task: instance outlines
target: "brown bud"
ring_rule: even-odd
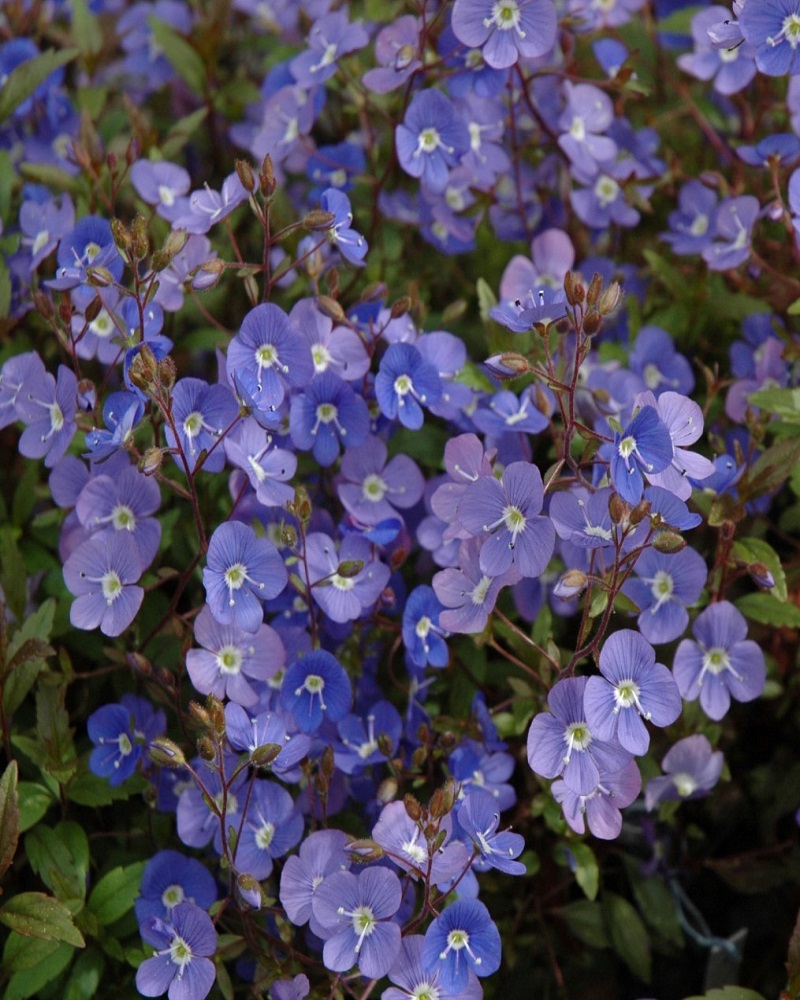
[[[342,307],[339,302],[327,295],[320,295],[317,299],[317,306],[323,314],[335,321],[342,321],[346,319],[346,315]]]
[[[320,765],[321,772],[327,779],[331,779],[335,771],[335,765],[334,752],[332,747],[328,745],[323,752]]]
[[[55,316],[55,310],[51,299],[42,289],[36,289],[33,293],[33,299],[36,310],[45,320],[49,321]]]
[[[377,793],[377,798],[379,802],[385,804],[395,799],[398,791],[398,783],[395,778],[391,777],[383,780],[379,786]]]
[[[192,700],[189,704],[188,708],[193,720],[206,729],[211,729],[211,719],[207,709],[197,702]]]
[[[650,512],[651,502],[643,497],[633,508],[630,513],[629,519],[631,524],[638,525]]]
[[[391,757],[394,751],[394,745],[389,735],[385,733],[380,733],[377,737],[376,741],[379,750],[387,759]]]
[[[570,271],[565,275],[564,286],[567,301],[572,305],[578,305],[583,303],[586,297],[586,290],[581,276],[578,272]]]
[[[214,731],[219,735],[225,734],[225,719],[223,703],[211,693],[208,697],[206,705]]]
[[[120,219],[112,218],[110,224],[113,240],[123,256],[127,260],[132,241],[132,237]]]
[[[419,822],[422,816],[422,809],[417,799],[412,794],[406,794],[403,799],[405,810],[410,819],[415,822]]]
[[[609,502],[609,512],[612,522],[617,525],[625,521],[630,517],[631,509],[629,504],[617,493],[612,493]]]
[[[253,193],[255,189],[255,179],[253,171],[249,163],[244,160],[237,159],[234,164],[237,175],[243,186],[248,193]]]
[[[129,378],[134,385],[145,393],[153,390],[157,374],[158,366],[152,348],[144,341],[129,366]]]
[[[449,813],[452,809],[455,801],[456,789],[456,785],[453,778],[449,778],[442,787],[436,790],[431,798],[430,807],[430,813],[435,819],[440,819]]]
[[[90,267],[86,269],[87,281],[94,287],[111,287],[114,283],[114,278],[110,271],[104,267]]]
[[[590,311],[586,315],[583,320],[582,328],[584,333],[588,336],[593,336],[598,333],[602,326],[602,318],[598,312],[594,311]]]
[[[365,863],[378,860],[385,854],[384,850],[376,841],[366,838],[356,839],[349,842],[346,847],[352,861],[359,863]]]
[[[597,273],[595,273],[592,278],[586,295],[586,300],[589,305],[593,307],[598,303],[602,289],[602,277]]]
[[[174,360],[168,356],[157,362],[157,378],[160,385],[168,390],[172,388],[177,378],[177,369]]]
[[[268,198],[274,194],[276,187],[274,172],[273,162],[270,154],[266,154],[262,162],[259,180],[261,192]]]
[[[415,769],[420,770],[423,768],[427,759],[428,752],[426,747],[422,746],[423,747],[418,747],[413,751],[412,758],[412,765]]]
[[[282,748],[281,744],[265,744],[255,748],[250,755],[250,759],[253,764],[258,767],[269,767],[281,752]]]
[[[332,267],[325,273],[325,283],[328,293],[332,299],[336,299],[339,294],[339,273],[337,267]]]
[[[131,254],[135,260],[143,260],[148,254],[150,250],[150,242],[147,227],[147,219],[139,212],[135,217],[131,226]]]
[[[152,671],[152,665],[148,659],[138,652],[132,652],[126,655],[126,660],[131,668],[143,677],[147,677],[151,675]]]
[[[407,313],[412,308],[412,301],[410,296],[403,296],[393,303],[390,310],[391,319],[398,319]]]
[[[65,292],[61,297],[59,303],[59,308],[58,312],[60,321],[66,326],[72,325],[71,324],[72,315],[73,311],[71,299],[69,293]]]
[[[91,324],[97,318],[103,307],[103,303],[101,299],[97,294],[84,310],[84,317],[87,323]]]

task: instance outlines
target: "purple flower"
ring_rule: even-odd
[[[696,641],[685,639],[679,645],[674,658],[673,672],[683,698],[692,701],[699,697],[702,708],[711,719],[718,721],[728,712],[731,698],[743,702],[754,701],[764,690],[766,674],[764,655],[757,643],[747,639],[747,624],[743,615],[730,602],[723,601],[709,605],[697,618],[692,628]]]
[[[677,63],[679,67],[699,80],[714,80],[714,90],[727,97],[746,88],[756,74],[755,49],[748,42],[722,47],[714,43],[710,36],[714,26],[723,22],[730,13],[722,6],[713,6],[696,13],[692,20],[692,35],[696,51],[678,56]]]
[[[290,921],[298,927],[311,920],[312,930],[320,936],[312,911],[312,901],[317,891],[324,883],[326,879],[336,873],[349,869],[350,863],[346,849],[349,839],[343,832],[331,828],[313,832],[300,844],[299,855],[288,858],[281,873],[280,900]]]
[[[294,476],[297,466],[297,459],[293,452],[286,449],[272,447],[273,437],[254,419],[248,419],[240,422],[234,433],[225,438],[225,453],[229,460],[246,473],[260,503],[266,506],[283,506],[294,498],[295,489],[286,482]]]
[[[225,522],[215,530],[210,541],[203,577],[209,607],[215,619],[222,625],[236,624],[247,633],[256,633],[263,622],[263,611],[260,601],[272,599],[282,592],[288,580],[287,570],[278,552],[268,539],[256,536],[252,528],[240,522]]]
[[[130,625],[138,612],[144,597],[144,589],[135,585],[141,576],[142,568],[138,549],[127,533],[116,532],[107,537],[94,537],[82,543],[68,558],[63,569],[64,582],[75,597],[70,609],[70,623],[77,628],[89,630],[99,627],[106,636],[118,636]]]
[[[362,78],[363,85],[375,93],[388,93],[403,85],[415,71],[421,67],[421,62],[419,57],[421,20],[411,15],[404,15],[391,22],[379,32],[375,42],[375,57],[380,66],[367,71]]]
[[[530,289],[522,298],[510,303],[504,302],[490,310],[491,317],[516,333],[526,333],[538,325],[547,326],[566,316],[566,298],[563,290],[545,287],[534,290]]]
[[[370,357],[360,336],[353,330],[345,326],[333,326],[332,320],[321,312],[315,299],[302,299],[293,307],[289,316],[290,323],[307,343],[311,354],[314,373],[319,375],[329,370],[348,382],[356,382],[362,379],[370,367]]]
[[[288,735],[283,719],[275,712],[261,712],[252,719],[239,704],[230,701],[225,707],[226,735],[231,747],[248,752],[253,765],[261,769],[268,768],[281,776],[292,769],[308,754],[311,744],[310,738],[304,734]],[[261,748],[270,748],[269,760]],[[271,755],[276,748],[280,748],[275,756]]]
[[[44,458],[46,467],[51,468],[64,454],[77,428],[75,417],[77,410],[77,380],[73,372],[63,365],[59,366],[57,380],[48,372],[35,365],[17,390],[15,403],[17,416],[28,425],[20,437],[19,446],[20,453],[28,458]]]
[[[611,160],[617,155],[617,145],[612,139],[600,134],[607,130],[613,119],[613,104],[607,94],[591,84],[573,84],[566,80],[564,87],[567,104],[558,121],[559,127],[564,130],[558,139],[558,144],[574,166],[590,177],[597,172],[599,163]]]
[[[282,708],[292,715],[302,733],[315,733],[326,719],[336,723],[349,712],[352,698],[350,682],[345,670],[333,655],[323,650],[314,650],[298,659],[287,669],[283,679],[280,698]]]
[[[46,369],[38,354],[34,350],[9,357],[0,369],[0,429],[10,426],[18,419],[16,404],[19,392],[24,382],[34,376],[40,377],[46,375]]]
[[[421,669],[428,665],[442,668],[448,664],[449,654],[445,638],[447,634],[440,626],[439,617],[444,608],[431,587],[424,585],[416,587],[409,595],[403,612],[402,627],[403,640],[408,657],[415,666]]]
[[[414,506],[423,496],[425,480],[415,462],[406,455],[398,454],[387,462],[387,448],[383,441],[371,435],[361,446],[348,450],[342,459],[338,492],[344,507],[360,524],[374,526],[385,520],[397,517],[397,508],[406,509]]]
[[[200,761],[196,762],[199,772],[199,780],[189,780],[180,792],[176,812],[176,823],[178,835],[183,843],[191,847],[205,847],[211,840],[218,855],[223,854],[223,825],[226,836],[230,828],[238,830],[247,792],[246,774],[234,772],[238,764],[238,759],[228,754],[223,757],[224,783],[218,768],[209,769]]]
[[[182,229],[191,234],[202,235],[206,233],[217,223],[225,219],[240,205],[247,201],[249,194],[242,184],[237,173],[233,172],[225,178],[220,193],[207,186],[194,191],[186,198],[180,199],[175,207],[172,224],[174,230]]]
[[[583,490],[575,491],[564,491],[556,493],[550,499],[549,514],[559,537],[580,548],[598,548],[613,545],[614,530],[609,511],[609,500],[613,491],[609,487],[590,494]]]
[[[286,656],[280,637],[270,626],[261,623],[255,633],[247,633],[234,623],[223,625],[216,620],[208,606],[204,605],[194,623],[194,639],[203,649],[190,649],[186,655],[186,665],[193,687],[202,694],[212,694],[221,700],[228,698],[233,702],[248,707],[256,704],[259,699],[258,689],[253,686],[252,681],[265,683],[283,668]]]
[[[388,974],[391,981],[399,988],[389,987],[381,995],[381,1000],[416,1000],[423,997],[436,998],[440,1000],[482,1000],[483,991],[475,975],[470,970],[467,984],[464,988],[454,992],[443,987],[438,969],[431,972],[425,970],[422,965],[422,949],[424,938],[420,935],[411,935],[403,938],[400,951],[394,964]]]
[[[646,326],[639,329],[628,360],[629,369],[641,375],[647,389],[651,391],[659,398],[665,391],[672,390],[685,395],[691,392],[695,385],[695,381],[691,366],[686,358],[676,351],[674,340],[668,332],[657,326]]]
[[[296,447],[305,450],[311,450],[318,463],[324,467],[331,466],[338,456],[342,444],[345,448],[361,446],[368,437],[370,425],[368,406],[362,396],[356,394],[349,384],[329,370],[312,379],[305,392],[292,397],[290,413],[290,428],[292,440]]]
[[[126,532],[137,549],[143,570],[148,567],[157,553],[161,536],[161,525],[157,518],[150,516],[157,511],[161,501],[160,489],[156,482],[140,473],[136,467],[131,465],[115,476],[97,475],[87,482],[77,499],[75,506],[78,517],[84,527],[99,537],[109,537],[116,532]]]
[[[747,261],[750,256],[750,242],[752,228],[761,211],[758,200],[752,195],[724,199],[715,212],[714,225],[715,241],[702,250],[702,256],[711,270],[719,271],[732,269]]]
[[[157,997],[167,992],[170,1000],[204,1000],[210,991],[216,976],[216,969],[211,957],[216,952],[217,936],[211,919],[205,911],[193,903],[185,902],[173,908],[170,924],[157,917],[148,917],[139,929],[143,939],[156,949],[156,955],[143,961],[136,973],[136,986],[140,994],[146,997]]]
[[[456,0],[452,16],[452,29],[459,41],[472,48],[481,48],[487,65],[496,69],[504,69],[516,63],[519,57],[533,58],[547,54],[555,43],[557,22],[556,9],[550,0],[469,0]]]
[[[23,247],[28,247],[31,255],[30,267],[33,271],[54,249],[63,236],[74,227],[74,207],[69,195],[63,195],[58,202],[55,198],[48,198],[43,201],[26,197],[21,206],[19,219],[22,236],[21,243]]]
[[[283,400],[286,389],[308,385],[314,374],[312,362],[302,339],[290,324],[287,316],[277,305],[266,303],[257,306],[248,312],[243,321],[239,332],[230,342],[227,354],[227,368],[229,373],[248,371],[256,376],[259,392],[263,392],[264,402],[267,406],[278,407]]]
[[[489,976],[499,968],[501,957],[501,941],[499,933],[484,904],[476,900],[459,900],[446,908],[442,914],[434,920],[425,933],[421,954],[422,967],[429,973],[438,973],[442,984],[446,990],[458,994],[468,986],[471,972],[478,977]]]
[[[290,980],[277,980],[273,982],[270,991],[271,1000],[305,1000],[310,990],[310,984],[307,976],[299,974]]]
[[[363,718],[357,714],[350,714],[338,723],[338,731],[341,743],[334,745],[336,764],[346,774],[358,774],[367,766],[385,763],[387,758],[378,741],[381,736],[388,744],[390,754],[398,747],[402,731],[402,720],[398,711],[390,702],[382,700],[374,703]]]
[[[636,603],[640,610],[638,621],[639,630],[648,642],[655,644],[670,642],[680,637],[686,629],[689,619],[687,608],[698,600],[705,584],[708,573],[705,561],[696,550],[688,548],[673,554],[663,554],[649,548],[640,555],[635,566],[635,577],[629,578],[623,587],[624,592]]]
[[[618,493],[631,504],[636,504],[642,498],[644,487],[643,473],[649,475],[660,472],[668,466],[673,456],[673,445],[669,430],[653,406],[643,406],[622,432],[615,435],[610,468],[611,479]]]
[[[390,419],[398,419],[403,426],[416,431],[422,426],[424,419],[422,407],[437,403],[443,390],[439,374],[432,364],[424,359],[417,348],[408,343],[395,343],[390,346],[382,359],[375,381],[375,392],[381,412]]]
[[[646,753],[649,746],[649,734],[642,720],[650,721],[661,728],[674,722],[680,714],[682,705],[679,691],[673,677],[665,666],[655,662],[655,652],[643,636],[632,630],[625,629],[611,634],[604,644],[599,657],[599,666],[602,677],[591,676],[586,683],[584,698],[584,710],[587,723],[596,739],[607,741],[617,737],[623,748],[633,754],[640,755]]]
[[[493,611],[499,591],[505,586],[518,582],[521,576],[514,565],[505,573],[494,577],[483,572],[478,565],[482,547],[479,539],[470,539],[459,546],[459,558],[460,568],[450,567],[435,574],[432,583],[437,597],[446,609],[440,613],[440,625],[450,632],[473,634],[482,632],[486,626],[489,614]]]
[[[109,222],[100,216],[89,215],[80,219],[73,230],[62,238],[59,244],[57,257],[58,267],[55,281],[45,283],[51,288],[72,288],[87,281],[87,267],[102,267],[108,270],[115,282],[120,282],[124,268],[124,263],[114,243]]]
[[[183,209],[183,201],[191,186],[190,176],[184,168],[168,161],[155,162],[147,160],[139,160],[132,165],[130,179],[139,196],[147,203],[156,207],[157,214],[172,223]]]
[[[462,873],[469,863],[469,855],[462,842],[449,840],[452,830],[452,819],[447,815],[440,823],[437,835],[443,831],[445,835],[439,851],[431,853],[421,823],[413,820],[406,811],[404,803],[396,801],[387,804],[383,809],[372,831],[371,838],[383,848],[388,858],[401,869],[410,873],[415,880],[429,877],[432,884],[439,885],[447,883]]]
[[[663,758],[662,765],[665,775],[648,780],[645,795],[646,808],[649,812],[660,802],[698,799],[706,796],[718,782],[724,763],[724,757],[721,751],[714,751],[706,736],[697,734],[678,741]]]
[[[176,383],[172,395],[172,417],[178,437],[168,424],[165,429],[166,438],[172,448],[180,448],[188,470],[193,472],[202,451],[207,452],[202,467],[209,472],[220,472],[225,465],[224,449],[216,447],[221,436],[237,419],[239,411],[235,398],[227,386],[219,384],[210,385],[201,379],[193,378],[183,378]],[[184,467],[180,457],[176,454],[175,459],[179,466]]]
[[[717,202],[717,194],[698,180],[692,179],[682,186],[678,196],[679,209],[670,213],[669,220],[670,231],[662,234],[662,239],[671,245],[673,252],[678,255],[687,255],[700,253],[710,245],[716,234],[713,224]]]
[[[626,201],[624,183],[629,179],[633,165],[630,158],[623,158],[616,161],[605,162],[596,177],[576,173],[576,179],[588,186],[572,191],[570,197],[573,209],[580,220],[586,225],[595,229],[607,229],[612,223],[626,227],[637,226],[641,214]]]
[[[333,76],[337,68],[337,60],[344,55],[362,48],[368,44],[369,37],[361,24],[349,22],[345,11],[340,10],[327,14],[319,19],[311,28],[308,38],[308,50],[295,57],[290,64],[292,74],[299,84],[305,87],[310,87],[323,82]]]
[[[256,779],[249,798],[236,851],[236,865],[238,869],[251,875],[259,881],[268,877],[272,873],[274,859],[282,856],[298,843],[303,833],[303,817],[295,808],[294,802],[288,792],[275,782],[264,779]]]
[[[578,795],[568,787],[562,778],[554,782],[551,789],[553,796],[561,805],[568,824],[577,833],[584,834],[587,826],[592,835],[601,839],[612,840],[619,836],[622,826],[621,809],[633,803],[641,789],[641,777],[636,761],[632,760],[619,771],[607,774],[601,770],[597,787],[587,795]]]
[[[533,771],[547,778],[563,777],[568,788],[579,795],[589,795],[598,785],[601,771],[615,773],[622,769],[631,758],[631,753],[625,750],[617,740],[604,741],[598,738],[588,724],[584,707],[584,696],[589,678],[584,677],[560,679],[553,687],[548,696],[549,713],[540,713],[532,720],[527,743],[528,762]]]
[[[204,865],[196,859],[185,856],[174,850],[162,850],[149,859],[142,875],[139,895],[134,904],[137,919],[141,925],[148,917],[157,917],[168,922],[175,907],[184,902],[193,903],[207,911],[217,899],[218,893],[214,877]]]
[[[423,185],[433,192],[443,192],[447,184],[449,168],[456,166],[461,155],[470,148],[470,139],[467,127],[447,97],[439,91],[427,89],[417,93],[409,106],[403,123],[396,128],[395,137],[398,158],[403,169],[413,177],[420,178]]]
[[[337,554],[333,540],[323,532],[313,532],[306,537],[305,555],[313,598],[333,621],[343,623],[356,620],[373,606],[389,581],[390,571],[388,567],[373,557],[372,547],[366,539],[356,534],[345,535]]]
[[[400,881],[395,873],[384,868],[368,868],[356,874],[350,871],[338,872],[330,875],[319,887],[313,897],[312,906],[314,915],[326,938],[323,953],[324,965],[331,971],[346,972],[356,965],[363,976],[376,979],[385,975],[393,964],[400,949],[401,939],[400,925],[391,919],[399,909],[402,895]]]
[[[321,196],[321,208],[325,211],[334,214],[334,219],[332,227],[326,231],[326,235],[337,248],[342,256],[350,263],[358,266],[362,266],[369,247],[364,237],[352,229],[353,216],[349,199],[344,193],[334,188],[327,188]]]
[[[740,9],[739,26],[746,41],[756,48],[756,63],[760,71],[768,75],[781,76],[800,72],[800,54],[797,50],[800,43],[800,0],[751,0]]]
[[[551,521],[540,513],[543,501],[543,486],[540,472],[535,465],[518,461],[506,467],[500,481],[491,476],[482,476],[469,486],[460,502],[459,516],[464,527],[474,535],[489,534],[481,547],[480,556],[480,570],[491,577],[501,576],[513,566],[525,577],[539,577],[550,560],[555,545],[555,532]]]
[[[479,852],[478,869],[494,868],[506,874],[513,875],[525,874],[525,865],[515,860],[522,852],[525,845],[524,838],[520,835],[505,831],[498,832],[499,812],[495,798],[487,792],[475,788],[465,797],[458,810],[458,823],[471,841],[474,849]]]

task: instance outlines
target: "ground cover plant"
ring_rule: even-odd
[[[437,1000],[491,998],[800,997],[799,705],[800,359],[800,0],[736,0],[732,8],[671,0],[69,0],[8,0],[0,12],[0,678],[0,924],[3,928],[0,988],[7,1000],[108,997]]]

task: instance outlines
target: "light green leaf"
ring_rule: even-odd
[[[762,994],[744,987],[736,986],[728,986],[718,989],[713,989],[701,996],[698,995],[686,998],[686,1000],[766,1000]]]
[[[24,781],[19,783],[18,791],[19,795],[19,832],[23,833],[35,825],[46,813],[49,808],[56,800],[47,788],[37,783]]]
[[[105,957],[99,949],[91,947],[77,957],[66,984],[63,1000],[88,1000],[96,994],[104,973],[106,964]]]
[[[74,59],[78,54],[78,48],[69,48],[61,51],[47,50],[39,55],[16,66],[8,76],[0,92],[0,122],[4,121],[26,100],[32,95],[39,85],[45,81],[54,71]]]
[[[477,278],[476,289],[480,316],[484,323],[489,322],[490,316],[490,311],[497,303],[497,298],[489,284],[482,278]]]
[[[786,627],[795,628],[800,627],[800,609],[793,604],[780,602],[769,593],[755,593],[743,596],[735,602],[736,606],[746,618],[759,623],[776,627]]]
[[[73,39],[76,43],[82,56],[92,58],[98,55],[102,48],[102,33],[97,19],[90,10],[86,0],[71,0],[72,23],[73,29]]]
[[[88,903],[88,909],[94,914],[101,925],[107,925],[116,921],[133,908],[134,900],[138,897],[142,873],[144,869],[144,862],[138,862],[128,866],[115,868],[100,879],[92,891]]]
[[[770,572],[774,579],[774,586],[768,594],[781,602],[786,602],[788,595],[786,577],[779,557],[771,545],[763,540],[756,538],[744,538],[736,541],[733,546],[733,556],[749,566],[753,563],[762,563]]]
[[[21,935],[65,942],[78,947],[84,947],[84,940],[79,930],[74,924],[69,910],[60,902],[54,898],[39,892],[28,892],[19,894],[8,900],[0,910],[0,922]]]
[[[579,886],[589,900],[595,900],[599,887],[599,867],[593,851],[588,844],[578,840],[559,845],[564,858],[563,863],[571,869]]]

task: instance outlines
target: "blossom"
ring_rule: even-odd
[[[668,429],[653,406],[643,406],[621,433],[615,434],[610,470],[611,480],[618,493],[631,504],[638,503],[642,496],[644,487],[643,473],[649,475],[660,472],[668,466],[673,456],[672,440]]]
[[[759,696],[764,689],[766,674],[764,655],[757,643],[747,638],[747,623],[740,611],[726,600],[709,605],[697,618],[691,627],[696,641],[685,639],[679,645],[674,658],[673,672],[683,698],[692,701],[699,699],[704,712],[715,721],[724,717],[728,710],[731,698],[743,702],[751,701]]]
[[[460,875],[469,864],[469,855],[462,842],[450,840],[453,824],[451,816],[445,816],[439,824],[437,836],[444,835],[439,851],[432,852],[421,823],[412,819],[408,814],[402,801],[393,801],[384,806],[371,834],[372,839],[383,848],[388,858],[401,869],[410,873],[415,880],[429,878],[434,885],[445,884]]]
[[[75,417],[77,410],[77,380],[73,372],[63,364],[59,366],[57,380],[49,373],[34,364],[24,381],[17,390],[15,399],[16,415],[28,425],[20,436],[19,449],[21,454],[29,458],[44,458],[46,467],[51,468],[64,454],[77,428]]]
[[[137,919],[141,925],[150,916],[168,921],[174,908],[184,902],[190,902],[206,910],[216,901],[218,894],[214,876],[198,859],[185,856],[174,850],[161,850],[149,859],[142,874],[140,893],[134,904]]]
[[[364,443],[369,433],[370,424],[368,407],[364,399],[332,371],[326,371],[312,379],[305,392],[294,396],[291,403],[290,426],[292,441],[298,449],[311,450],[318,463],[324,467],[331,466],[339,455],[340,447],[356,447]]]
[[[403,169],[412,176],[420,179],[423,185],[433,192],[441,192],[446,188],[449,169],[457,164],[459,157],[470,148],[470,140],[467,127],[447,97],[437,90],[427,89],[417,93],[408,108],[403,123],[396,127],[395,138],[398,158]]]
[[[675,721],[680,714],[682,705],[677,685],[666,666],[655,662],[655,651],[641,634],[632,630],[625,629],[614,633],[606,639],[599,656],[599,666],[602,677],[593,676],[587,679],[584,696],[584,709],[586,720],[594,736],[601,740],[609,740],[616,736],[623,748],[636,755],[645,754],[649,746],[649,736],[643,720],[651,721],[655,725],[664,727]]]
[[[328,188],[321,194],[321,210],[334,214],[334,220],[331,228],[325,233],[344,258],[350,263],[362,267],[369,246],[363,236],[352,229],[353,216],[349,198],[342,192],[334,188]]]
[[[382,359],[375,381],[375,393],[381,412],[390,419],[398,419],[403,426],[416,431],[422,426],[424,419],[422,407],[437,403],[442,393],[442,386],[439,374],[432,364],[424,359],[418,349],[411,344],[395,343],[390,346]]]
[[[487,65],[496,69],[504,69],[516,63],[519,57],[532,58],[544,55],[553,47],[556,37],[556,10],[551,0],[456,0],[452,16],[452,29],[458,40],[473,48],[480,48]]]
[[[634,569],[635,576],[628,579],[623,587],[624,592],[636,603],[640,610],[638,621],[639,630],[647,641],[654,644],[666,643],[678,638],[684,633],[689,621],[687,606],[693,605],[699,598],[708,574],[706,563],[697,551],[688,547],[682,551],[671,554],[662,554],[649,547],[639,556]]]
[[[362,24],[349,22],[346,13],[340,10],[325,15],[315,22],[308,35],[308,50],[295,57],[290,64],[292,75],[303,87],[309,87],[323,82],[333,76],[337,68],[337,60],[344,55],[364,47],[370,39]]]
[[[660,237],[671,246],[674,253],[680,255],[689,255],[701,252],[710,245],[715,236],[714,222],[717,197],[715,192],[703,184],[700,180],[691,179],[681,187],[678,197],[679,208],[669,214],[668,222],[671,230]]]
[[[456,992],[447,990],[442,983],[439,970],[427,971],[422,967],[422,949],[424,938],[420,935],[410,935],[402,939],[401,947],[394,964],[388,972],[389,978],[396,986],[387,988],[381,995],[381,1000],[420,1000],[425,997],[441,1000],[482,1000],[483,991],[473,972],[469,972],[467,985]]]
[[[474,848],[479,854],[479,865],[494,868],[506,874],[519,875],[526,873],[525,865],[515,860],[524,850],[524,838],[520,835],[505,831],[498,832],[499,814],[495,798],[487,792],[477,789],[470,791],[458,808],[458,822],[462,829],[472,842]]]
[[[337,723],[347,714],[351,703],[351,686],[345,670],[333,655],[323,650],[314,650],[297,660],[287,669],[283,679],[280,698],[282,708],[291,714],[302,733],[313,733],[321,726],[324,718]]]
[[[281,857],[297,844],[302,837],[304,822],[289,793],[277,783],[262,778],[255,780],[247,805],[236,850],[236,867],[259,880],[267,878],[273,870],[273,859]]]
[[[120,703],[104,705],[90,715],[87,721],[87,732],[95,747],[89,757],[89,767],[92,773],[107,779],[111,786],[118,786],[133,774],[139,762],[144,759],[144,754],[149,741],[163,733],[166,727],[165,715],[162,711],[155,712],[149,702],[133,695],[123,695]]]
[[[432,582],[434,591],[445,609],[440,613],[439,622],[447,631],[470,634],[482,632],[486,626],[489,615],[494,608],[499,592],[504,586],[515,583],[520,579],[520,573],[513,565],[503,574],[494,576],[482,571],[479,565],[480,553],[482,549],[480,541],[475,537],[464,542],[459,546],[458,567],[447,568],[435,574]]]
[[[800,0],[751,0],[740,9],[738,22],[745,41],[756,48],[756,64],[759,70],[767,75],[778,76],[800,73],[800,54],[797,50],[800,43]]]
[[[722,772],[724,757],[721,751],[713,750],[706,735],[696,734],[678,741],[668,752],[662,762],[663,776],[652,778],[647,784],[645,792],[645,806],[650,811],[661,801],[691,800],[705,797],[717,783]]]
[[[459,517],[465,528],[477,536],[488,534],[480,550],[480,569],[491,577],[500,576],[514,566],[523,577],[538,577],[545,569],[553,552],[555,541],[555,531],[549,519],[540,514],[543,501],[543,486],[540,472],[534,464],[516,461],[505,468],[501,481],[491,476],[483,476],[467,487],[459,507]]]
[[[101,537],[107,537],[118,531],[127,532],[138,552],[143,569],[150,565],[157,552],[161,536],[161,524],[153,515],[161,504],[160,490],[156,481],[144,476],[135,466],[131,465],[114,477],[102,474],[94,477],[85,485],[77,499],[75,506],[78,517],[87,530]]]
[[[333,621],[343,623],[356,620],[373,606],[388,583],[390,574],[389,567],[373,557],[371,544],[357,533],[345,536],[337,553],[333,540],[322,532],[313,532],[306,537],[305,555],[312,597]]]
[[[631,758],[631,753],[625,750],[616,739],[604,741],[597,737],[588,724],[584,704],[584,697],[589,677],[564,678],[555,684],[548,695],[549,713],[541,713],[534,717],[529,730],[527,743],[528,761],[532,770],[546,778],[563,777],[568,788],[579,795],[588,795],[598,786],[601,770],[611,773],[621,770]]]
[[[715,43],[711,36],[715,27],[729,17],[729,11],[720,6],[712,6],[695,14],[692,20],[692,35],[696,51],[678,56],[677,63],[679,67],[699,80],[714,80],[714,90],[727,97],[746,88],[756,74],[755,49],[751,44],[744,42],[723,47]]]
[[[289,483],[297,469],[297,456],[288,449],[273,447],[273,438],[256,419],[247,419],[240,422],[234,432],[225,439],[225,453],[229,460],[246,473],[260,503],[266,506],[283,506],[294,498],[294,489]]]
[[[432,588],[426,585],[422,585],[415,588],[408,596],[403,613],[402,626],[403,641],[410,661],[418,668],[422,668],[429,664],[436,667],[446,666],[449,658],[449,654],[445,638],[447,633],[440,627],[439,617],[444,608]]]
[[[216,976],[215,965],[211,958],[216,951],[217,937],[212,920],[205,911],[193,903],[185,902],[173,908],[170,923],[153,916],[147,917],[140,929],[143,939],[157,950],[156,955],[143,961],[136,973],[136,986],[140,994],[146,997],[158,997],[167,991],[169,1000],[204,1000],[210,991]]]
[[[195,378],[182,378],[176,384],[172,393],[172,416],[175,429],[168,423],[165,429],[166,438],[171,447],[180,449],[180,454],[175,456],[175,460],[182,468],[184,461],[189,472],[194,471],[202,452],[206,453],[203,466],[207,472],[220,472],[224,466],[225,456],[223,448],[216,447],[222,435],[237,419],[239,411],[233,395],[227,386],[219,384],[210,385],[203,380]]]
[[[607,94],[591,84],[573,84],[566,80],[564,88],[568,104],[559,119],[558,126],[564,130],[558,138],[558,145],[574,165],[585,174],[591,176],[597,172],[599,163],[613,159],[617,153],[616,143],[610,138],[600,134],[607,130],[613,119],[613,105]]]
[[[313,898],[326,879],[335,873],[349,869],[350,863],[346,849],[349,839],[345,833],[334,829],[313,831],[301,843],[298,855],[288,858],[281,873],[280,890],[280,900],[290,921],[299,927],[311,920],[311,929],[319,935],[321,928],[317,928],[312,909]]]
[[[499,968],[501,957],[501,941],[499,933],[484,904],[476,900],[459,900],[449,906],[429,926],[424,937],[421,954],[422,967],[429,973],[438,972],[442,986],[453,993],[458,993],[468,985],[470,971],[479,977],[489,976]]]
[[[379,700],[370,706],[364,717],[357,714],[350,714],[338,723],[340,743],[334,746],[337,766],[346,774],[357,774],[367,766],[384,763],[387,758],[384,747],[390,755],[399,745],[402,729],[402,720],[398,711],[389,701]]]
[[[387,447],[380,438],[370,436],[362,445],[347,450],[341,462],[338,493],[345,509],[357,519],[360,524],[375,526],[381,522],[398,516],[397,509],[403,510],[413,507],[423,496],[425,480],[416,463],[406,455],[398,454],[387,461]]]
[[[240,522],[225,522],[215,530],[210,540],[203,577],[209,607],[214,618],[222,625],[235,624],[250,634],[257,632],[263,620],[261,601],[274,598],[282,591],[288,580],[287,570],[278,552],[268,539],[256,536],[252,528]]]
[[[714,219],[715,241],[702,250],[702,256],[711,270],[725,270],[732,269],[747,261],[750,256],[750,242],[752,228],[760,212],[760,206],[758,201],[752,194],[725,199],[717,208]],[[797,24],[800,28],[800,18]]]
[[[268,768],[280,775],[294,768],[309,752],[311,741],[307,735],[300,733],[288,735],[284,721],[277,712],[262,712],[251,718],[240,704],[230,701],[225,707],[226,736],[232,748],[248,752],[253,765],[261,769]]]
[[[77,628],[89,630],[99,627],[106,636],[118,636],[130,625],[138,612],[144,597],[144,590],[136,585],[142,573],[141,559],[137,547],[126,533],[115,532],[107,538],[93,537],[82,543],[68,558],[63,569],[64,582],[75,597],[70,609],[70,623]]]
[[[611,840],[619,836],[622,826],[621,809],[631,804],[637,797],[641,789],[641,776],[635,760],[631,760],[620,770],[611,774],[600,770],[598,786],[587,795],[579,795],[570,789],[562,778],[554,782],[551,789],[553,796],[561,805],[568,824],[576,833],[584,834],[587,826],[592,835],[600,839]]]

